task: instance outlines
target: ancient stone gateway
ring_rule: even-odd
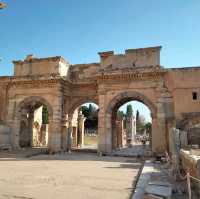
[[[25,146],[47,145],[50,151],[55,152],[68,149],[70,144],[71,136],[74,131],[75,135],[77,131],[77,108],[84,103],[93,102],[99,106],[98,141],[98,151],[104,153],[111,153],[116,147],[116,126],[115,122],[117,109],[124,103],[132,100],[136,100],[142,102],[150,109],[152,118],[152,152],[159,153],[169,149],[170,133],[170,129],[184,120],[184,114],[194,114],[199,112],[200,72],[200,67],[184,68],[176,68],[166,69],[160,65],[160,53],[161,47],[155,47],[125,50],[125,54],[116,54],[112,51],[99,53],[100,57],[100,63],[71,65],[60,56],[45,58],[36,58],[30,55],[23,61],[14,61],[14,76],[4,77],[0,77],[0,117],[1,123],[10,129],[10,133],[5,136],[5,132],[0,132],[1,143],[10,144],[13,148],[17,148]],[[45,107],[48,114],[48,127],[44,128],[44,124],[40,118],[43,117],[43,108]]]

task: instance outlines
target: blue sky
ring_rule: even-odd
[[[126,103],[121,106],[120,106],[118,110],[123,111],[125,114],[127,109],[127,105],[130,105],[128,104],[132,105],[133,113],[135,116],[136,118],[136,113],[138,109],[140,116],[143,116],[145,120],[145,122],[152,122],[151,113],[150,109],[144,104],[140,102],[136,101],[130,101]],[[83,106],[85,106],[89,107],[89,104],[91,104],[95,107],[97,108],[99,107],[95,104],[91,102],[88,103],[83,104]]]
[[[13,75],[13,69],[12,60],[24,59],[27,54],[33,54],[38,57],[43,57],[60,55],[66,58],[71,64],[80,63],[99,62],[99,58],[97,52],[113,50],[117,53],[123,53],[125,49],[162,45],[161,58],[161,64],[166,67],[200,66],[200,0],[1,0],[8,4],[8,8],[0,11],[0,56],[2,60],[0,63],[0,75]]]
[[[63,56],[72,63],[79,63],[98,62],[99,58],[97,52],[102,51],[113,50],[117,53],[122,53],[125,49],[160,45],[164,46],[161,52],[161,64],[167,67],[195,66],[200,65],[200,1],[198,0],[2,0],[8,4],[8,8],[0,11],[0,57],[2,57],[0,64],[0,75],[12,75],[13,71],[12,60],[24,59],[26,55],[32,53],[38,57],[42,57],[59,55]]]
[[[146,123],[147,122],[152,122],[151,113],[149,108],[144,104],[140,102],[136,101],[132,101],[128,102],[123,105],[119,108],[119,110],[124,112],[125,113],[126,113],[127,105],[131,104],[130,105],[132,106],[133,112],[136,118],[136,114],[137,110],[139,111],[139,115],[144,117]]]

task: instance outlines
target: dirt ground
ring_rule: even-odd
[[[139,160],[133,158],[111,157],[99,157],[94,154],[72,153],[73,154],[53,155],[40,155],[29,158],[15,158],[5,159],[0,157],[0,199],[67,199],[128,199],[130,198],[137,175],[142,164]]]

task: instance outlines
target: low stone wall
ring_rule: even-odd
[[[185,171],[190,173],[190,175],[196,178],[200,179],[200,155],[196,155],[190,154],[192,153],[188,150],[185,150],[181,149],[180,154],[182,165]],[[198,191],[200,194],[200,183],[197,182],[193,180],[191,180],[193,185],[194,185],[194,186]]]

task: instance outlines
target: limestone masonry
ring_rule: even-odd
[[[119,107],[126,102],[132,100],[138,100],[148,106],[151,111],[152,119],[152,152],[159,153],[169,149],[169,145],[170,129],[178,126],[187,129],[191,124],[194,125],[199,123],[198,117],[193,117],[200,112],[200,67],[174,68],[166,69],[160,65],[160,54],[161,46],[147,48],[125,50],[125,54],[116,54],[112,51],[99,53],[100,57],[100,63],[70,65],[70,63],[60,56],[44,58],[36,58],[29,54],[25,60],[14,61],[14,76],[0,77],[0,144],[6,144],[10,145],[14,148],[19,148],[21,143],[26,143],[29,138],[27,135],[33,129],[30,127],[34,125],[36,131],[41,122],[32,119],[32,114],[37,112],[40,107],[44,105],[48,108],[49,120],[48,126],[43,127],[46,133],[40,134],[45,138],[34,138],[37,139],[42,139],[47,145],[50,151],[57,152],[69,148],[69,140],[72,137],[67,133],[75,131],[74,117],[78,117],[75,113],[77,108],[84,103],[93,102],[99,105],[98,147],[98,151],[104,153],[110,153],[116,146],[116,134],[114,122],[116,118],[116,113]]]

